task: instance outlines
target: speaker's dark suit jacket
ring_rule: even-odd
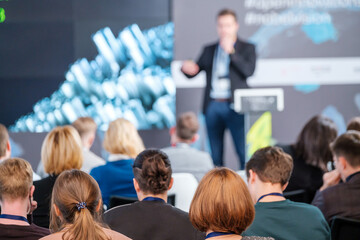
[[[141,201],[135,203],[112,208],[104,214],[104,220],[106,224],[108,224],[111,229],[119,232],[129,237],[134,240],[145,240],[143,239],[152,240],[150,239],[157,240],[201,240],[205,239],[205,234],[196,230],[192,225],[189,219],[188,213],[174,207],[172,205],[157,201]]]
[[[256,58],[255,45],[242,41],[238,39],[236,42],[234,47],[235,51],[234,53],[230,55],[229,77],[231,82],[231,89],[232,95],[231,100],[232,104],[234,102],[233,95],[235,89],[244,88],[248,88],[247,84],[246,79],[254,73],[255,69],[256,62]],[[214,55],[216,49],[219,43],[218,42],[205,47],[197,63],[199,65],[200,71],[205,70],[206,74],[206,80],[207,82],[205,90],[203,106],[203,112],[205,113],[208,105],[211,99],[210,98],[211,84],[212,74]],[[186,74],[186,76],[190,78],[196,76],[197,74],[192,76]]]
[[[328,222],[335,216],[339,216],[356,219],[360,219],[360,172],[359,172],[346,182],[338,184],[334,186],[328,188],[322,191],[318,191],[312,203],[314,205],[318,207],[323,213],[325,217]]]

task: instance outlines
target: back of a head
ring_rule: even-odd
[[[82,138],[90,133],[95,133],[97,129],[97,125],[94,120],[90,117],[80,117],[72,123],[72,125],[78,132],[81,138]]]
[[[179,138],[185,140],[190,140],[197,134],[199,127],[199,123],[195,113],[191,112],[187,112],[182,114],[181,114],[177,120],[176,129],[176,133]]]
[[[360,166],[360,131],[351,130],[341,135],[331,144],[331,148],[334,153],[335,156],[340,157],[338,156],[343,156],[350,165],[354,168],[359,168]]]
[[[156,149],[147,149],[140,153],[135,159],[133,167],[134,176],[137,181],[142,192],[146,194],[161,194],[166,193],[168,189],[170,184],[172,171],[170,162],[167,155],[160,150]]]
[[[255,215],[255,211],[250,194],[245,183],[237,173],[225,167],[216,168],[208,172],[202,179],[199,184],[192,201],[189,214],[192,224],[200,231],[205,232],[209,230],[220,232],[232,232],[240,235],[252,222]]]
[[[66,226],[67,228],[62,238],[66,240],[73,239],[99,239],[97,240],[109,239],[102,229],[100,217],[100,211],[102,208],[101,193],[97,182],[88,174],[79,170],[68,170],[60,174],[55,183],[52,194],[50,220],[50,228],[52,232],[57,232],[63,230]],[[60,212],[61,216],[57,216],[54,203]]]
[[[33,172],[30,163],[29,163],[23,159],[19,158],[10,158],[0,162],[0,200],[2,201],[5,199],[10,200],[21,199],[25,199],[29,197],[30,189],[33,184]]]
[[[60,127],[56,127],[46,136],[42,145],[41,154],[41,159],[43,163],[45,171],[50,174],[54,174],[57,175],[66,170],[75,169],[81,169],[83,162],[83,157],[81,140],[79,135],[75,128],[71,126],[64,126]]]
[[[143,149],[144,151],[144,145],[139,135],[137,130],[133,124],[129,121],[125,119],[121,118],[110,122],[108,129],[105,134],[103,145],[104,145],[105,150],[112,154],[122,154],[130,156],[131,158],[135,158]]]
[[[293,161],[290,155],[284,152],[281,148],[275,147],[266,147],[256,151],[246,165],[246,172],[248,179],[250,176],[249,170],[251,170],[256,173],[262,182],[269,182],[273,184],[280,183],[283,187],[289,180],[292,172],[293,166]]]
[[[9,137],[7,129],[4,125],[0,124],[0,158],[4,156],[5,156],[7,148],[7,144],[9,140]]]
[[[349,122],[347,126],[347,131],[352,130],[360,131],[360,117],[356,117],[352,118]]]
[[[307,164],[321,168],[325,171],[328,162],[332,161],[333,157],[329,145],[337,136],[337,128],[335,123],[331,119],[321,116],[315,116],[308,121],[302,130],[299,136],[295,145],[295,151],[298,158],[303,159]]]

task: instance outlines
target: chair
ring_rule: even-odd
[[[107,209],[110,209],[114,207],[124,205],[133,203],[139,200],[136,198],[131,198],[119,196],[111,196],[110,199],[109,204],[109,208]],[[167,202],[172,205],[175,206],[175,195],[173,194],[169,195],[168,196]]]
[[[109,205],[109,209],[113,208],[114,207],[123,205],[133,203],[139,200],[137,198],[133,198],[118,196],[111,196],[110,198]]]
[[[343,217],[336,216],[332,219],[331,224],[331,239],[334,240],[359,240],[360,238],[360,221]]]
[[[308,202],[307,192],[303,189],[298,189],[300,190],[297,190],[285,192],[283,194],[285,198],[295,202]]]
[[[171,195],[175,195],[175,207],[176,207],[184,211],[189,212],[190,205],[198,185],[198,181],[196,179],[192,174],[188,173],[173,173],[172,176],[174,180],[173,187],[169,190],[168,194]]]
[[[172,195],[168,195],[167,203],[173,206],[175,206],[176,197],[175,194],[170,194]]]
[[[238,170],[240,171],[236,171],[244,181],[247,185],[248,184],[247,179],[246,171],[244,170]]]

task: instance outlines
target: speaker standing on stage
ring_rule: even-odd
[[[226,9],[219,12],[217,16],[217,29],[219,37],[219,41],[204,48],[202,53],[197,63],[190,60],[184,61],[181,70],[189,78],[196,76],[200,71],[205,70],[207,80],[204,97],[203,112],[205,116],[207,128],[214,164],[218,166],[223,166],[224,131],[227,127],[230,130],[238,156],[240,160],[240,168],[244,170],[245,162],[245,143],[244,120],[244,115],[236,113],[233,109],[234,93],[234,89],[244,88],[248,88],[246,79],[254,73],[256,62],[255,45],[240,40],[237,35],[239,26],[237,22],[236,14],[231,10]]]

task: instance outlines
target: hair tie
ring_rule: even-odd
[[[81,211],[81,209],[85,209],[86,207],[86,202],[80,202],[76,204],[76,206],[78,209],[78,211]]]

